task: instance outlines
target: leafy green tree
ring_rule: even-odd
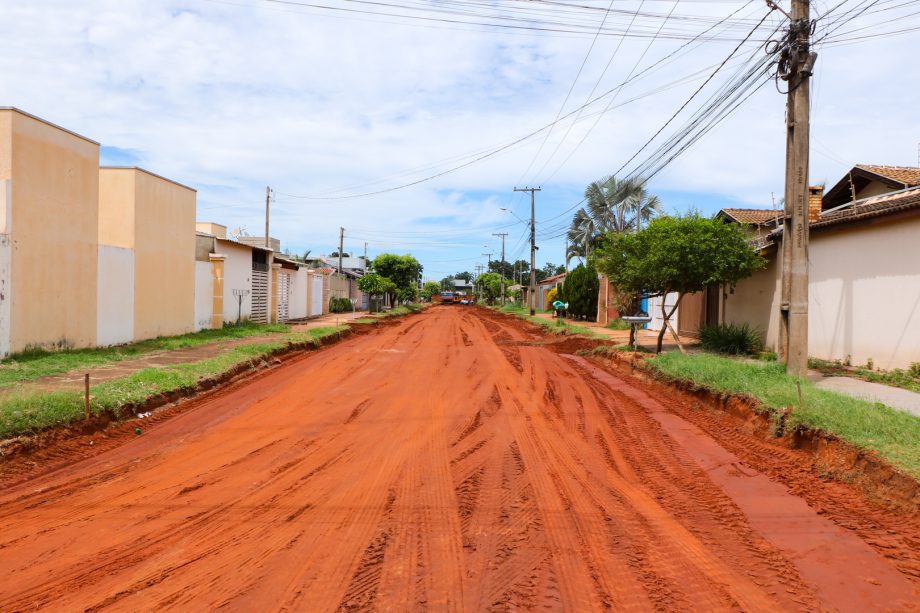
[[[417,296],[417,283],[422,270],[422,265],[411,255],[400,255],[385,253],[373,258],[373,270],[378,274],[391,280],[396,286],[395,292],[389,292],[399,299],[399,294]]]
[[[473,280],[473,274],[467,271],[463,271],[455,274],[453,278],[457,279],[461,279],[469,283]]]
[[[511,262],[496,260],[492,260],[488,265],[489,272],[494,272],[508,279],[512,278],[514,271],[514,266]]]
[[[449,277],[442,278],[440,282],[440,291],[454,291],[454,283],[455,277],[451,276],[447,276]]]
[[[501,288],[502,278],[498,273],[492,272],[482,273],[477,279],[476,284],[481,291],[483,298],[490,305],[495,303],[501,297]],[[506,287],[510,285],[506,279]]]
[[[338,250],[336,250],[328,256],[327,257],[331,258],[335,258],[339,257],[339,253]],[[351,256],[347,253],[343,252],[341,257],[346,258]]]
[[[441,290],[441,283],[434,281],[428,281],[424,283],[421,292],[421,297],[429,301],[433,295],[439,293]]]
[[[581,264],[568,274],[563,285],[562,294],[569,305],[567,311],[569,315],[581,319],[588,319],[596,317],[599,286],[597,271],[591,263],[586,266]]]
[[[657,352],[661,351],[666,327],[680,344],[670,320],[684,295],[703,290],[712,285],[726,285],[733,289],[738,282],[767,264],[750,243],[746,231],[740,226],[701,216],[695,212],[681,216],[655,218],[642,232],[626,234],[608,234],[605,244],[598,252],[598,265],[619,291],[636,294],[647,292],[653,296],[663,296],[673,292],[678,292],[678,297],[669,313],[662,300],[662,315],[665,323],[658,335]]]
[[[369,304],[370,312],[379,311],[380,303],[380,298],[387,293],[394,290],[395,286],[392,281],[375,273],[370,273],[361,277],[358,281],[358,288],[370,297]]]

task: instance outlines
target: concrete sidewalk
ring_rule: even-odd
[[[909,390],[849,377],[838,376],[814,378],[815,371],[809,371],[809,378],[814,381],[818,388],[830,390],[863,400],[881,403],[887,406],[911,413],[916,416],[920,417],[920,394]]]

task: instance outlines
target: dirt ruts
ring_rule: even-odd
[[[917,518],[872,506],[844,484],[823,481],[810,472],[808,454],[772,445],[695,406],[693,400],[545,345],[541,337],[521,323],[481,309],[445,306],[324,349],[215,395],[100,454],[68,464],[66,448],[45,455],[50,473],[7,486],[0,498],[0,610],[198,609],[348,611],[385,610],[747,610],[898,610],[917,605],[918,584]]]

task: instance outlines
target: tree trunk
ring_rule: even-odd
[[[670,330],[676,341],[681,352],[686,353],[677,335],[674,331],[670,324],[670,318],[676,311],[683,294],[679,294],[676,303],[669,314],[666,310],[666,298],[670,291],[666,291],[662,295],[661,311],[664,322],[662,327],[658,335],[656,353],[660,354],[662,350],[663,340],[666,331]]]

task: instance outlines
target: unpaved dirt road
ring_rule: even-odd
[[[808,467],[807,455],[745,434],[675,393],[607,371],[528,331],[520,322],[480,309],[435,306],[424,313],[319,351],[204,401],[97,455],[66,464],[67,448],[47,453],[54,470],[22,480],[8,474],[0,499],[0,610],[301,610],[602,610],[904,610],[916,605],[920,580],[917,517],[871,506],[846,485],[818,479]]]

